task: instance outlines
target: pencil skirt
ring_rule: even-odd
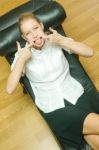
[[[61,144],[61,145],[65,146],[66,144],[73,147],[78,149],[83,148],[85,144],[85,140],[84,140],[82,132],[83,128],[83,124],[85,119],[88,114],[93,112],[99,114],[99,98],[97,94],[96,95],[96,91],[93,90],[87,93],[85,91],[84,93],[78,100],[75,105],[72,104],[66,100],[64,100],[65,106],[66,107],[61,108],[49,113],[43,113],[43,115],[48,124],[52,130],[55,134]]]

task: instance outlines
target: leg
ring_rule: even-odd
[[[95,150],[99,150],[99,115],[94,113],[91,113],[85,118],[83,126],[83,131],[84,137],[88,144]]]
[[[95,150],[99,150],[99,136],[97,135],[85,135],[84,138],[91,147]]]
[[[83,128],[83,134],[86,135],[99,135],[99,115],[94,113],[90,113],[89,116],[88,114],[84,121]]]

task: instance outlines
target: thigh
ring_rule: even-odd
[[[83,111],[82,109],[76,108],[76,107],[72,105],[68,106],[69,105],[65,106],[65,108],[62,108],[54,111],[50,113],[45,114],[45,117],[51,126],[59,129],[63,128],[64,125],[65,127],[65,131],[67,128],[67,133],[69,130],[69,133],[72,129],[72,132],[75,132],[76,128],[77,129],[76,133],[80,128],[81,130],[80,134],[81,133],[82,135],[82,129],[84,120],[89,113],[88,111]]]
[[[88,134],[97,135],[95,134],[99,135],[99,115],[94,113],[91,113],[87,115],[84,121],[83,126],[83,134],[85,135],[87,134],[90,135]]]
[[[91,90],[91,91],[86,93],[85,91],[84,93],[78,100],[76,104],[76,107],[80,108],[84,110],[86,110],[90,112],[93,112],[99,114],[99,97],[96,91],[95,90]]]
[[[86,142],[84,141],[82,132],[84,119],[85,119],[89,112],[81,110],[82,109],[76,108],[74,105],[68,104],[64,107],[66,108],[62,108],[50,113],[44,114],[45,118],[53,131],[55,132],[57,136],[62,142],[66,142],[68,144],[72,146],[77,146],[81,144],[82,142],[82,145]]]

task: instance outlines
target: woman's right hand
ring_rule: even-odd
[[[19,58],[21,58],[23,62],[25,62],[29,59],[30,59],[32,54],[31,51],[31,45],[27,45],[23,48],[21,48],[21,46],[19,42],[17,41],[16,40],[17,47]]]

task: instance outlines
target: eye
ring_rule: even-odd
[[[27,37],[29,34],[29,32],[27,32],[26,35]]]
[[[34,28],[34,29],[38,29],[38,26],[37,26],[35,27]]]

